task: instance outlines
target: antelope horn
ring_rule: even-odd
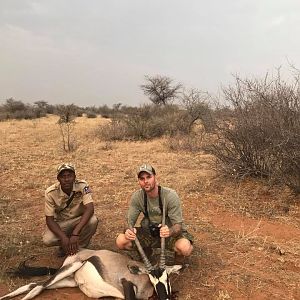
[[[161,239],[161,246],[160,261],[159,266],[161,269],[165,269],[166,268],[165,259],[165,239],[163,236]],[[166,212],[166,206],[165,197],[163,200],[163,211],[162,222],[162,226],[165,226]]]
[[[149,259],[147,257],[136,235],[135,242],[136,246],[139,253],[144,263],[146,269],[149,273],[154,270],[154,268],[151,263]],[[133,228],[132,226],[131,228]],[[133,229],[132,230],[133,232]]]

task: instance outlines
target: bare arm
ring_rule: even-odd
[[[59,225],[54,221],[54,217],[52,216],[46,216],[46,224],[51,231],[61,240],[65,238],[67,238],[66,234],[62,231]]]
[[[94,206],[92,202],[85,205],[84,206],[84,212],[80,220],[80,221],[73,230],[72,234],[69,239],[68,253],[72,255],[77,253],[79,249],[79,239],[80,233],[83,227],[87,224],[94,213]]]
[[[175,237],[179,235],[181,233],[182,229],[182,228],[181,224],[175,224],[170,227],[169,227],[166,225],[162,227],[161,226],[160,233],[160,237],[164,237],[166,238],[171,236]]]

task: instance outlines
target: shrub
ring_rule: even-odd
[[[233,108],[231,118],[219,122],[218,131],[218,136],[216,144],[210,147],[210,151],[216,156],[221,164],[222,170],[229,174],[239,177],[250,176],[258,176],[265,177],[273,181],[283,183],[287,185],[296,193],[300,193],[300,104],[298,79],[291,83],[284,82],[279,76],[260,80],[253,80],[236,78],[235,86],[224,89],[225,97],[230,103]]]
[[[134,110],[128,110],[126,114],[119,114],[114,116],[111,123],[100,127],[98,133],[102,139],[107,140],[145,140],[160,137],[166,135],[171,136],[176,134],[179,132],[188,133],[188,125],[184,118],[185,114],[183,110],[182,112],[177,106],[173,105],[158,106],[156,105],[144,105]]]
[[[4,104],[0,106],[0,120],[13,119],[19,119],[17,120],[26,119],[33,119],[43,117],[50,111],[51,111],[50,107],[46,102],[42,101],[35,102],[34,105],[29,104],[25,104],[21,101],[19,100],[15,100],[12,98],[8,98]]]
[[[94,112],[89,111],[87,112],[86,113],[86,117],[89,118],[97,118],[97,114]]]
[[[201,121],[201,123],[204,127],[206,131],[213,131],[215,127],[213,120],[211,106],[210,108],[211,96],[207,92],[203,92],[199,90],[195,89],[190,89],[183,91],[180,99],[185,109],[185,115],[184,117],[188,132],[191,133],[195,124],[199,121]]]
[[[124,123],[119,120],[112,120],[112,122],[108,123],[109,124],[99,126],[99,127],[96,133],[99,137],[105,141],[112,141],[123,140],[126,135],[126,127]]]
[[[78,110],[76,106],[72,104],[70,105],[58,105],[56,109],[60,117],[58,121],[58,126],[59,124],[60,131],[62,138],[62,142],[64,151],[69,152],[74,151],[76,148],[76,142],[74,132],[75,127],[76,123],[75,124],[75,119],[78,114]]]

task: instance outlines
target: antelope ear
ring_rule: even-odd
[[[181,265],[175,265],[171,266],[166,266],[166,270],[168,274],[174,273],[178,274],[180,269],[182,269],[183,266]]]
[[[138,275],[144,274],[148,274],[147,270],[145,269],[147,268],[145,268],[133,263],[128,263],[128,265],[127,266],[130,272],[130,273]]]

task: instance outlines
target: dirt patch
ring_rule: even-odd
[[[204,153],[193,154],[169,152],[165,146],[165,140],[159,139],[149,142],[120,142],[107,145],[95,136],[95,131],[100,124],[108,120],[99,119],[77,118],[75,127],[77,147],[76,151],[66,154],[62,149],[62,144],[56,117],[51,116],[35,121],[9,121],[0,123],[1,154],[0,171],[0,225],[1,235],[0,258],[0,295],[32,280],[40,280],[44,278],[23,279],[7,277],[5,271],[27,258],[34,257],[30,262],[34,265],[58,266],[63,262],[54,256],[55,249],[43,247],[41,236],[44,229],[43,197],[45,189],[56,181],[55,169],[58,164],[64,161],[72,161],[77,167],[77,177],[87,180],[92,188],[95,202],[96,212],[100,219],[100,224],[92,244],[93,249],[108,249],[116,251],[114,239],[123,228],[125,214],[131,193],[138,187],[135,174],[136,167],[144,162],[150,162],[156,167],[160,184],[175,188],[182,200],[184,216],[189,229],[195,235],[195,249],[189,261],[189,266],[178,275],[173,275],[171,279],[178,299],[300,299],[300,243],[299,200],[294,198],[285,190],[267,187],[263,181],[246,180],[239,183],[219,178],[212,167],[213,157]],[[46,291],[36,299],[89,299],[76,288],[66,288],[53,291]]]

